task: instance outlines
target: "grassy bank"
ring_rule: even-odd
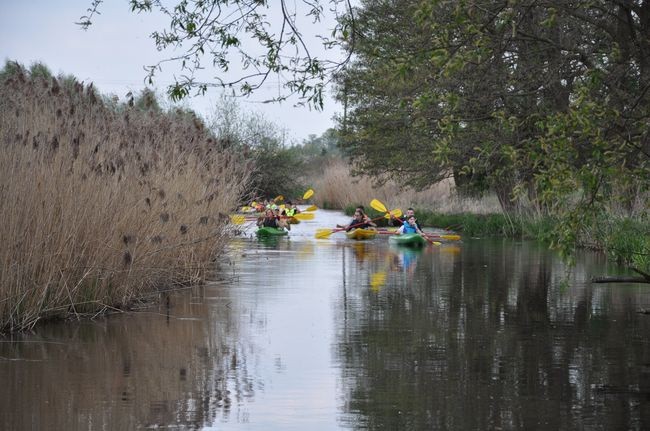
[[[52,77],[43,66],[35,66],[29,71],[9,62],[0,74],[0,190],[0,233],[4,243],[0,251],[0,331],[9,332],[29,328],[42,319],[86,313],[97,313],[112,307],[124,307],[137,298],[160,287],[201,281],[215,266],[214,261],[227,239],[226,214],[237,205],[249,174],[244,164],[215,140],[199,119],[186,111],[162,111],[152,95],[147,93],[121,104],[96,93],[91,84],[86,86],[71,77]]]

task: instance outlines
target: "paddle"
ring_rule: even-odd
[[[251,221],[259,219],[258,217],[252,216],[246,216],[237,214],[232,216],[231,214],[230,219],[233,224],[242,224],[247,221]],[[287,219],[293,217],[299,220],[304,221],[309,220],[313,220],[316,214],[310,213],[298,213],[293,216],[278,216],[277,218]]]
[[[309,199],[314,193],[314,192],[310,187],[304,194],[302,199],[305,200]]]
[[[317,229],[315,236],[318,239],[324,239],[328,238],[331,234],[349,229],[351,229],[366,223],[367,222],[363,221],[352,225],[348,227],[331,229],[323,228]],[[384,217],[383,215],[378,217],[370,220],[375,221],[380,219]],[[401,215],[401,210],[397,209],[392,212],[399,212]]]
[[[313,220],[315,216],[316,215],[312,213],[308,213],[300,212],[302,213],[297,213],[292,216],[281,216],[284,217],[293,217],[297,219],[298,220],[304,221],[307,220]]]
[[[461,240],[461,236],[456,234],[444,234],[440,235],[434,234],[429,234],[425,232],[424,236],[428,238],[434,238],[443,239],[451,241],[456,241]],[[393,235],[397,234],[397,230],[378,230],[378,233],[381,234],[389,235]]]
[[[243,215],[232,215],[231,214],[230,219],[233,224],[242,224],[246,221],[246,217]]]
[[[381,271],[371,275],[370,280],[370,284],[371,290],[375,291],[373,292],[378,292],[381,286],[382,287],[386,282],[387,275],[386,271]]]
[[[371,207],[379,212],[390,214],[390,212],[387,208],[383,203],[376,199],[373,199],[370,203]]]
[[[315,211],[319,208],[315,205],[311,205],[304,210],[305,211]]]
[[[441,242],[437,241],[435,241],[430,238],[425,234],[421,234],[422,237],[427,241],[434,245],[439,246],[442,244]]]

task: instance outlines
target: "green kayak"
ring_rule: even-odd
[[[389,243],[402,246],[415,247],[420,247],[424,246],[428,241],[420,235],[416,233],[412,233],[410,234],[392,235],[389,239]]]
[[[287,235],[288,233],[289,232],[281,228],[265,227],[261,227],[256,231],[256,235],[259,237],[282,236]]]

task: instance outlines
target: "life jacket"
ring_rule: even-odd
[[[286,216],[287,216],[291,217],[295,215],[296,210],[295,208],[291,208],[289,209],[285,209]]]
[[[402,225],[407,226],[409,226],[408,219],[405,215],[399,218],[399,219]],[[422,229],[422,228],[417,220],[416,219],[416,223],[415,223],[418,228]]]
[[[412,226],[407,222],[405,222],[403,229],[403,233],[406,234],[408,234],[417,233],[417,229],[416,226]]]
[[[279,227],[276,218],[264,218],[263,222],[263,226],[266,227],[272,227],[277,228]]]

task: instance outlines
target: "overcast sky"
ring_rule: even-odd
[[[145,71],[142,66],[154,64],[165,57],[158,52],[149,36],[154,29],[163,30],[169,23],[157,14],[135,14],[130,12],[128,0],[108,0],[101,4],[101,16],[96,16],[90,29],[84,32],[75,24],[91,5],[91,0],[0,0],[0,57],[4,64],[4,60],[14,60],[26,66],[42,61],[55,74],[70,74],[87,83],[92,81],[103,94],[115,94],[123,101],[127,92],[131,91],[135,94],[144,88]],[[255,94],[248,98],[239,98],[242,109],[260,112],[269,120],[279,126],[287,129],[292,140],[300,142],[310,134],[320,135],[334,125],[332,116],[341,109],[327,94],[324,111],[319,112],[303,107],[293,107],[297,100],[276,104],[264,104],[259,102],[278,93],[277,81],[264,86],[264,93]],[[184,103],[207,119],[220,95],[217,90],[212,90],[206,96],[192,99]],[[168,84],[172,83],[174,74],[180,72],[171,66],[166,66],[155,82],[155,88],[161,95]],[[323,24],[325,34],[331,33]]]

